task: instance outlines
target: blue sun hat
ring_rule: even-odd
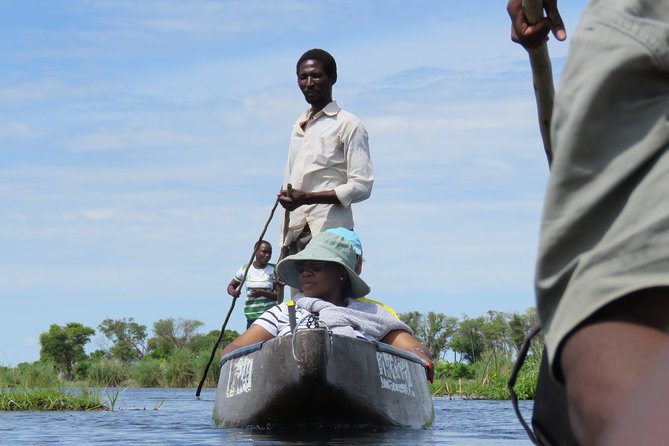
[[[356,252],[352,244],[344,237],[335,233],[326,231],[318,234],[308,243],[305,249],[293,255],[288,256],[281,261],[276,266],[276,270],[279,275],[287,284],[293,288],[299,289],[301,285],[299,281],[300,274],[297,270],[296,265],[298,261],[310,260],[332,262],[340,265],[344,267],[350,280],[352,297],[364,296],[370,293],[370,289],[366,282],[357,275],[354,270],[356,261]]]
[[[342,227],[338,227],[336,228],[331,228],[326,230],[326,232],[331,232],[339,235],[345,238],[353,247],[357,256],[362,255],[362,246],[360,240],[358,236],[355,232]]]

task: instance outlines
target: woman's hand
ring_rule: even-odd
[[[423,361],[426,368],[426,375],[429,382],[432,383],[434,378],[434,365],[425,346],[421,344],[419,344],[409,349],[409,352],[416,354],[419,358]]]
[[[387,334],[381,341],[384,342],[395,347],[405,350],[414,354],[422,360],[426,369],[426,376],[429,382],[433,383],[434,375],[434,366],[429,354],[429,350],[413,336],[404,330],[398,329],[399,330],[394,330]]]

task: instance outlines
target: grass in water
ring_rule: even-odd
[[[127,388],[126,389],[113,391],[107,390],[107,395],[109,403],[109,410],[114,411],[116,408],[117,403],[120,396]]]
[[[87,391],[82,392],[80,395],[74,395],[59,389],[12,389],[0,391],[0,410],[7,411],[60,411],[64,410],[85,411],[109,410],[100,400],[97,396]]]

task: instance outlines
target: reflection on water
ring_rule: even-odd
[[[278,445],[285,446],[328,445],[380,445],[384,446],[415,445],[525,445],[532,444],[516,419],[510,401],[472,401],[435,399],[435,422],[432,428],[423,430],[399,429],[359,432],[325,431],[268,433],[243,429],[214,429],[211,419],[216,389],[204,389],[199,399],[195,399],[195,389],[129,389],[121,391],[114,412],[0,412],[0,444],[53,444],[73,446],[87,444],[138,444],[145,445],[186,444],[209,445]],[[532,402],[521,402],[523,413],[529,418]],[[108,399],[105,389],[101,391],[103,401]],[[112,389],[108,394],[114,396],[118,390]]]

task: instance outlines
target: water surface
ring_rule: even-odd
[[[122,444],[141,445],[280,445],[284,446],[333,445],[427,446],[432,445],[532,445],[515,416],[510,401],[487,401],[435,399],[435,423],[431,429],[395,429],[377,432],[331,432],[266,433],[241,429],[214,428],[211,417],[214,403],[215,389],[203,389],[200,399],[195,399],[195,389],[128,389],[99,390],[103,401],[119,396],[113,412],[0,412],[0,445],[65,445],[69,446]],[[524,414],[529,419],[532,401],[525,401],[520,403]]]

